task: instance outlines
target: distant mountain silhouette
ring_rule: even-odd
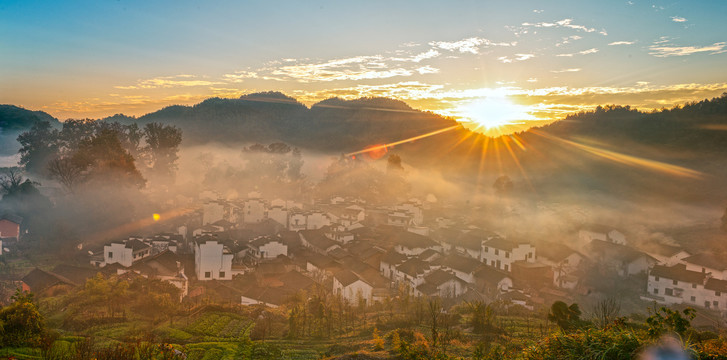
[[[42,111],[33,111],[12,105],[0,105],[0,156],[8,156],[17,153],[18,146],[16,139],[20,133],[29,129],[38,121],[48,121],[55,126],[60,127],[60,122],[55,118],[49,114]]]
[[[282,141],[298,147],[316,150],[343,152],[357,150],[363,147],[397,140],[454,125],[456,121],[431,113],[414,110],[402,101],[385,98],[365,98],[353,100],[345,100],[334,98],[317,103],[309,109],[295,99],[278,92],[246,94],[238,99],[211,98],[193,106],[170,106],[137,118],[129,117],[119,114],[103,120],[127,123],[136,122],[140,125],[151,122],[160,122],[173,124],[182,127],[186,144],[204,143],[214,141],[226,143]]]

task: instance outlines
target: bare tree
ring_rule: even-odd
[[[57,157],[50,161],[48,165],[48,170],[51,177],[59,181],[71,194],[82,178],[82,168],[78,166],[69,158],[61,158]]]
[[[616,298],[612,297],[608,297],[599,301],[593,306],[592,310],[593,316],[597,325],[601,328],[605,328],[615,320],[618,316],[620,312],[621,307],[621,303]]]
[[[11,168],[6,171],[4,175],[0,175],[0,186],[3,194],[8,194],[13,192],[20,187],[23,182],[23,178],[20,171],[16,169]]]

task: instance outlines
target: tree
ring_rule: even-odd
[[[617,299],[613,297],[609,297],[601,300],[594,306],[592,311],[595,318],[598,326],[602,328],[606,327],[614,321],[617,317],[620,311],[621,305]]]
[[[691,326],[691,322],[696,316],[696,311],[691,308],[687,308],[682,311],[674,310],[664,307],[652,310],[654,311],[646,320],[646,324],[648,327],[647,332],[650,337],[656,338],[667,332],[672,332],[677,334],[682,338],[686,332]]]
[[[48,162],[48,172],[51,178],[55,179],[61,183],[65,187],[67,191],[72,193],[82,179],[82,169],[74,162],[69,158],[56,157]]]
[[[45,331],[45,325],[43,316],[41,315],[33,301],[33,294],[18,289],[12,298],[14,302],[9,306],[0,310],[1,339],[0,344],[7,346],[39,346]]]
[[[570,306],[561,301],[557,301],[551,305],[551,309],[548,315],[548,320],[556,323],[565,333],[579,328],[583,323],[580,317],[582,313],[577,303],[570,304]]]
[[[725,211],[722,217],[721,218],[721,228],[723,231],[727,231],[727,209],[725,209]]]
[[[135,161],[128,151],[123,148],[116,132],[106,129],[102,130],[92,138],[81,142],[78,149],[72,156],[72,160],[79,168],[83,169],[85,176],[85,180],[96,181],[100,183],[123,185],[129,185],[137,187],[144,187],[145,181],[141,174],[135,166]]]
[[[172,125],[165,125],[158,123],[147,123],[143,129],[144,139],[146,144],[142,149],[148,165],[157,176],[172,176],[177,169],[177,165],[179,146],[182,140],[182,133],[180,129]],[[133,142],[135,139],[138,144],[138,139],[130,136],[129,141]]]
[[[514,186],[512,180],[506,175],[502,175],[497,178],[494,183],[493,186],[496,194],[501,196],[508,195],[512,190]]]
[[[30,130],[19,135],[17,139],[21,146],[19,153],[21,156],[19,164],[23,166],[26,171],[35,174],[44,174],[48,161],[58,154],[58,131],[52,128],[50,122],[46,121],[39,121],[34,124]]]

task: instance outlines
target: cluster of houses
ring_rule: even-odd
[[[92,269],[64,265],[51,271],[35,269],[23,280],[23,285],[36,292],[52,292],[78,285],[97,272],[120,276],[142,276],[170,282],[181,290],[181,300],[213,299],[242,304],[262,304],[273,307],[281,306],[299,291],[327,291],[338,295],[353,305],[373,303],[397,296],[434,296],[455,301],[465,300],[502,301],[531,309],[554,299],[589,293],[588,275],[594,273],[625,278],[646,278],[644,300],[668,304],[687,304],[727,312],[727,263],[708,254],[691,254],[679,247],[659,244],[633,246],[623,231],[604,225],[585,225],[571,241],[548,241],[507,236],[471,225],[464,225],[446,217],[446,212],[430,211],[430,204],[415,199],[389,207],[371,206],[358,199],[336,197],[310,205],[279,199],[268,201],[255,191],[242,200],[224,200],[212,193],[205,194],[197,212],[181,218],[170,228],[172,232],[113,241],[89,252]],[[19,236],[18,219],[2,217],[0,223],[0,240],[7,234]]]

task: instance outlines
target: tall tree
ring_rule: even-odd
[[[72,160],[79,167],[84,170],[86,180],[94,180],[104,184],[129,185],[140,187],[144,187],[145,181],[141,174],[135,166],[135,161],[128,151],[123,148],[116,132],[106,129],[99,132],[95,137],[81,142],[78,149],[73,155]]]
[[[164,125],[160,123],[149,123],[143,128],[144,139],[147,145],[143,147],[144,155],[148,165],[156,175],[163,176],[172,176],[177,169],[177,165],[179,146],[182,140],[182,133],[180,129],[172,125]]]
[[[17,139],[21,146],[18,153],[22,156],[19,163],[30,173],[35,174],[44,174],[49,160],[56,156],[58,152],[58,131],[52,128],[50,122],[46,121],[39,121],[34,124],[30,130],[19,135]]]

